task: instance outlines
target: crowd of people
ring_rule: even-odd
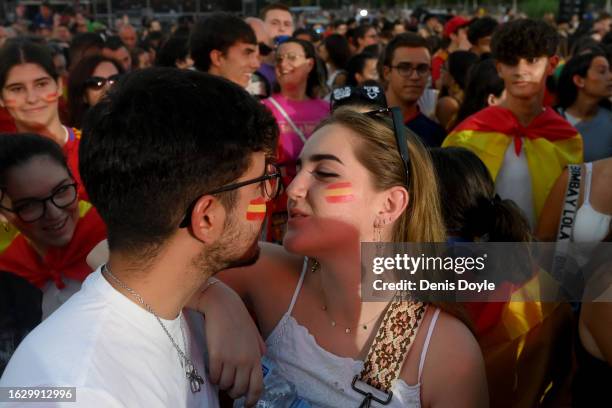
[[[329,23],[301,26],[288,6],[268,4],[257,17],[214,12],[195,22],[183,17],[169,28],[152,19],[137,29],[124,17],[112,29],[73,11],[56,12],[45,2],[31,22],[21,9],[0,31],[0,387],[76,386],[78,406],[233,406],[252,406],[260,398],[273,406],[347,407],[351,406],[428,407],[587,407],[612,405],[612,286],[601,289],[601,301],[585,303],[529,301],[446,303],[412,301],[364,302],[361,296],[361,242],[543,242],[610,243],[612,236],[612,16],[602,11],[595,18],[545,19],[472,14],[438,15],[419,9],[408,18],[330,19]],[[602,273],[612,276],[612,263],[602,261]]]

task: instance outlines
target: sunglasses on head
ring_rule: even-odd
[[[410,159],[406,137],[405,128],[402,113],[399,107],[393,107],[389,108],[381,109],[365,112],[365,114],[373,118],[390,115],[392,120],[395,139],[400,156],[404,165],[406,184],[407,188],[409,186],[410,176]]]
[[[92,89],[99,90],[103,88],[107,83],[111,86],[119,80],[121,76],[120,74],[116,74],[107,78],[95,76],[91,77],[85,81],[85,86]]]

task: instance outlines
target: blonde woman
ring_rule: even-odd
[[[360,373],[387,306],[384,302],[363,302],[360,295],[360,243],[368,241],[404,242],[444,242],[445,235],[434,171],[426,150],[416,138],[409,137],[406,151],[401,155],[397,146],[406,147],[391,125],[378,114],[364,114],[340,108],[328,119],[321,123],[305,145],[297,162],[297,175],[287,189],[289,220],[283,247],[263,243],[260,259],[251,267],[221,272],[221,278],[238,292],[255,314],[267,348],[267,357],[277,365],[280,373],[296,387],[298,395],[317,407],[357,407],[365,397],[351,387],[353,378]],[[489,405],[483,360],[478,344],[467,326],[455,316],[433,305],[425,305],[424,313],[412,322],[417,330],[391,389],[393,395],[387,407],[484,407]]]

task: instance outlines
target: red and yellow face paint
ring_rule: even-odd
[[[59,93],[56,91],[43,96],[43,100],[48,103],[52,103],[57,101],[59,98]]]
[[[354,197],[352,185],[350,182],[341,182],[339,183],[334,183],[329,185],[325,188],[324,193],[325,198],[328,203],[345,203],[353,201],[355,197]]]
[[[259,198],[254,200],[251,200],[247,208],[246,218],[250,221],[261,221],[265,218],[266,214],[266,200],[263,198]]]
[[[9,109],[16,108],[18,105],[18,101],[15,99],[10,98],[6,98],[3,100],[4,106],[5,108]]]

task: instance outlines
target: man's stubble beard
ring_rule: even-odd
[[[193,261],[194,268],[198,271],[206,276],[212,276],[221,271],[227,269],[249,266],[255,264],[259,258],[260,254],[260,249],[257,244],[259,233],[254,235],[250,246],[237,252],[236,247],[242,242],[244,242],[244,233],[252,234],[253,230],[245,228],[241,231],[234,217],[234,211],[231,211],[226,219],[223,232],[219,240],[207,248],[203,249],[197,257]],[[248,250],[253,252],[247,255]]]

